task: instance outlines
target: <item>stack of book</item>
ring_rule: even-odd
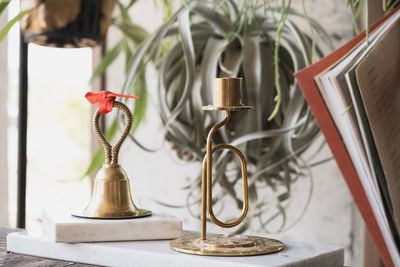
[[[318,62],[296,73],[296,77],[315,118],[319,125],[356,202],[386,266],[400,266],[400,239],[399,235],[400,223],[400,9],[397,9],[370,27],[367,32],[361,34],[340,48]]]

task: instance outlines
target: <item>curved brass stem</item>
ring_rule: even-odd
[[[247,164],[244,156],[238,148],[228,144],[219,144],[212,147],[212,140],[217,130],[229,122],[231,118],[231,111],[226,110],[224,119],[211,128],[207,138],[206,153],[203,163],[202,170],[202,204],[201,219],[202,223],[201,234],[201,239],[206,240],[206,220],[207,208],[211,220],[220,227],[229,228],[233,227],[241,223],[247,214],[249,205],[248,200],[247,170]],[[239,157],[241,164],[242,180],[243,204],[242,211],[238,218],[229,222],[223,222],[216,217],[213,211],[212,202],[212,153],[222,149],[228,149],[230,150]]]
[[[125,126],[123,131],[117,142],[112,146],[106,139],[104,135],[101,131],[99,125],[99,119],[101,115],[98,109],[96,111],[93,118],[93,127],[95,134],[98,138],[100,142],[103,146],[105,153],[105,164],[118,164],[118,156],[120,148],[123,142],[129,133],[132,125],[132,115],[128,107],[124,104],[115,100],[113,107],[120,109],[124,113],[125,117]]]

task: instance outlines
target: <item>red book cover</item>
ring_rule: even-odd
[[[353,198],[357,205],[371,235],[375,242],[385,266],[395,266],[384,239],[365,192],[344,143],[314,80],[314,77],[330,67],[341,59],[353,48],[365,39],[366,34],[363,32],[353,39],[341,47],[319,61],[299,71],[295,74],[306,100],[310,107],[314,117],[319,126],[321,131],[324,135],[326,140],[342,174],[345,179]],[[390,14],[375,23],[370,27],[370,32],[376,28],[390,16]]]

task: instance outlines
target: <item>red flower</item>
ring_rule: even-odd
[[[92,92],[93,91],[86,93],[85,96],[90,103],[93,104],[98,104],[99,113],[101,114],[105,114],[111,111],[112,111],[113,107],[116,97],[133,98],[135,99],[140,97],[136,96],[133,96],[129,95],[119,94],[108,91]]]

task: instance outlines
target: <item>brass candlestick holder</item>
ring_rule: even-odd
[[[194,235],[184,236],[170,242],[171,248],[176,251],[191,254],[214,256],[245,256],[267,254],[277,252],[282,250],[286,247],[282,242],[272,239],[254,236],[236,235],[232,236],[216,235],[207,235],[206,230],[207,210],[212,222],[221,227],[226,228],[230,228],[238,225],[243,221],[247,214],[249,208],[246,159],[239,149],[229,144],[218,144],[213,146],[212,141],[217,130],[229,122],[233,111],[253,110],[253,107],[243,105],[242,84],[242,79],[236,78],[217,78],[215,82],[214,106],[207,106],[202,108],[205,110],[211,110],[224,111],[225,115],[224,119],[211,128],[207,138],[206,153],[203,163],[202,170],[201,232],[200,236]],[[212,153],[222,149],[228,149],[238,157],[241,163],[242,179],[243,205],[241,213],[237,219],[227,222],[223,222],[216,217],[213,211],[212,202]]]
[[[130,111],[127,106],[120,102],[112,101],[112,106],[122,111],[125,116],[125,127],[118,141],[113,146],[108,142],[99,128],[99,123],[100,113],[98,108],[93,117],[93,127],[95,134],[104,148],[105,154],[105,162],[95,178],[93,192],[90,203],[81,213],[73,214],[73,216],[85,218],[102,219],[116,219],[137,218],[151,215],[151,211],[137,208],[133,201],[131,193],[130,184],[129,180],[125,172],[118,163],[118,156],[121,145],[130,131],[132,124],[132,116]]]

